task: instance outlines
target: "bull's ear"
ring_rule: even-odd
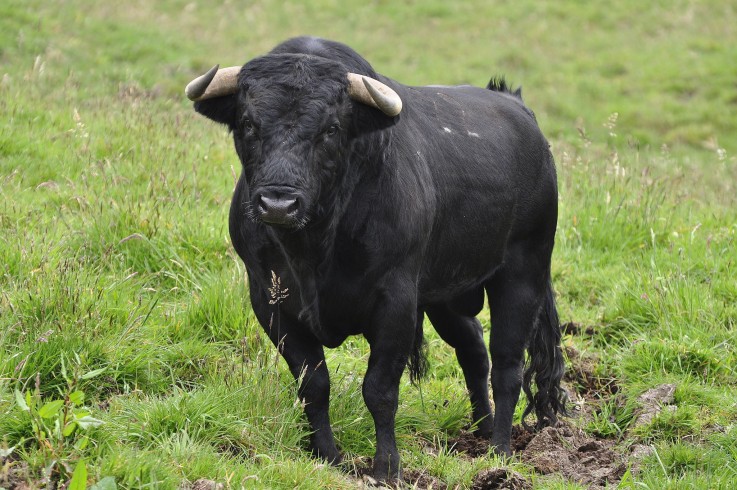
[[[211,98],[195,102],[194,107],[195,111],[216,122],[227,125],[231,131],[235,126],[236,100],[236,93],[230,95]]]

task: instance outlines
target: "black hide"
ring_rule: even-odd
[[[294,38],[246,64],[239,73],[237,94],[195,103],[196,111],[230,127],[242,168],[229,215],[232,243],[247,267],[252,305],[260,323],[297,378],[302,376],[298,392],[312,429],[311,450],[318,456],[336,464],[340,459],[328,417],[330,382],[322,348],[339,346],[348,335],[363,334],[372,348],[363,386],[363,397],[375,423],[377,445],[373,472],[381,480],[399,477],[400,467],[394,432],[400,377],[408,363],[414,379],[423,373],[422,324],[425,313],[441,337],[455,349],[470,395],[477,435],[490,438],[499,453],[510,454],[511,417],[523,387],[539,427],[556,422],[557,413],[564,412],[564,394],[559,385],[563,371],[559,326],[550,283],[550,264],[557,218],[556,173],[548,144],[518,92],[510,92],[502,80],[493,80],[486,89],[471,87],[408,87],[375,73],[367,61],[343,44],[312,38]],[[346,72],[368,75],[394,88],[405,104],[401,114],[393,118],[348,98]],[[481,326],[475,316],[482,307],[485,292],[491,309],[491,377],[495,414],[491,411],[488,388],[490,364]],[[530,358],[525,371],[525,348]]]

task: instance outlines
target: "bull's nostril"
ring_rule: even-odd
[[[297,199],[294,199],[287,207],[286,211],[288,215],[290,215],[296,213],[299,207],[299,203]]]
[[[263,214],[267,212],[268,208],[263,196],[259,196],[258,199],[258,211]]]

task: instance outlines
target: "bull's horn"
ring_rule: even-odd
[[[219,65],[214,65],[208,72],[193,80],[186,86],[185,93],[188,98],[193,101],[198,101],[228,95],[235,93],[237,90],[237,76],[241,68],[240,66],[236,66],[219,69]]]
[[[351,98],[357,101],[376,108],[380,110],[388,116],[392,117],[398,115],[402,109],[402,101],[398,94],[391,88],[375,79],[354,73],[348,73],[348,93]]]

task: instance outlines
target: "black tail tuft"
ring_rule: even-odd
[[[427,344],[424,338],[423,323],[424,317],[424,313],[420,312],[418,316],[413,345],[409,360],[409,370],[410,380],[412,384],[416,385],[427,375],[429,364],[427,357]]]
[[[528,348],[528,362],[523,377],[523,389],[529,401],[522,418],[524,427],[531,429],[524,421],[527,416],[534,410],[537,418],[535,429],[538,430],[556,423],[558,414],[567,415],[566,403],[568,399],[567,393],[560,385],[565,369],[563,354],[560,346],[561,336],[561,330],[551,286],[549,282],[545,299],[534,328],[532,339]],[[536,393],[532,393],[531,384],[534,379],[537,388]]]
[[[486,88],[489,90],[508,93],[522,100],[522,90],[520,86],[515,90],[511,89],[503,76],[497,76],[491,78]]]

